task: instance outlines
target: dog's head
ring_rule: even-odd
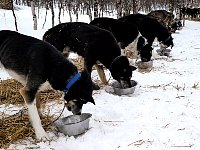
[[[119,56],[115,58],[112,63],[110,67],[110,71],[113,78],[114,79],[118,81],[122,86],[124,88],[132,87],[131,86],[131,82],[130,82],[132,75],[132,71],[136,70],[137,68],[133,66],[130,65],[129,62],[128,58],[125,56]]]
[[[176,21],[174,22],[169,26],[169,30],[170,32],[175,33],[178,28],[177,22]]]
[[[144,37],[140,36],[138,40],[137,46],[138,52],[140,56],[142,62],[146,62],[150,61],[152,56],[152,52],[153,48],[152,49],[151,44],[149,44],[145,41],[146,39]]]
[[[170,46],[171,46],[171,48],[174,46],[173,39],[171,35],[171,33],[170,33],[167,38],[163,40],[160,42],[161,46],[161,47],[166,48]]]
[[[152,55],[152,51],[153,49],[150,44],[147,44],[143,46],[139,52],[140,57],[142,62],[147,62],[151,60]]]
[[[92,96],[93,89],[93,85],[90,74],[86,71],[82,71],[81,74],[81,75],[77,80],[65,93],[64,98],[66,101],[66,106],[69,111],[72,111],[73,114],[81,114],[83,104],[87,104],[85,103],[90,102],[94,104],[95,104],[94,100]]]

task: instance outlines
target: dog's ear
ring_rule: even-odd
[[[94,85],[91,79],[91,77],[87,70],[83,70],[81,73],[81,77],[83,81],[86,81],[82,84],[85,84],[88,88],[89,92],[91,89],[91,93],[94,89]],[[94,104],[95,106],[95,102],[92,96],[92,93],[91,95],[89,94],[90,92],[89,93],[85,93],[85,100],[88,102],[90,102]]]
[[[137,69],[135,66],[130,65],[131,70],[133,71]]]
[[[87,100],[89,100],[87,101],[93,103],[95,106],[95,102],[92,96],[90,98],[89,96]]]

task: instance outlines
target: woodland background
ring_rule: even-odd
[[[175,14],[179,14],[181,9],[181,8],[185,7],[192,8],[198,8],[199,6],[200,0],[0,0],[0,8],[5,9],[12,10],[15,21],[16,30],[18,31],[17,26],[17,21],[15,15],[16,5],[29,6],[32,8],[32,15],[34,24],[34,29],[37,30],[37,20],[39,17],[40,8],[45,8],[46,10],[46,16],[47,14],[47,10],[51,10],[52,18],[52,28],[55,24],[55,18],[58,18],[59,22],[60,23],[61,23],[60,19],[62,14],[64,15],[63,11],[67,11],[71,22],[72,20],[72,14],[76,14],[76,21],[78,21],[79,14],[80,15],[85,15],[85,14],[89,16],[90,20],[97,17],[101,17],[105,15],[116,15],[119,19],[119,17],[133,13],[142,12],[150,12],[151,10],[162,9],[166,10]],[[59,9],[59,11],[58,16],[55,16],[54,8],[55,9]]]

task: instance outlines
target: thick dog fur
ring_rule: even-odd
[[[166,48],[170,46],[174,47],[173,46],[173,39],[170,32],[169,32],[167,28],[160,23],[155,19],[151,18],[146,15],[140,14],[130,14],[132,15],[128,15],[118,19],[120,20],[128,23],[132,23],[135,24],[138,28],[140,32],[148,41],[148,43],[152,45],[152,44],[154,41],[156,37],[159,42],[160,42],[161,46],[162,47]]]
[[[84,58],[85,68],[90,73],[92,72],[92,68],[98,61],[102,63],[107,69],[109,69],[113,78],[121,83],[123,82],[125,87],[130,86],[130,79],[132,76],[132,71],[136,69],[135,67],[129,65],[129,62],[126,56],[121,56],[121,50],[117,42],[112,33],[108,31],[86,23],[78,22],[71,22],[69,23],[63,23],[56,26],[48,30],[43,36],[43,40],[48,42],[57,48],[61,53],[67,46],[71,51],[76,53]],[[114,64],[118,64],[118,68],[112,69]]]
[[[165,10],[154,10],[147,14],[148,16],[155,19],[163,25],[167,27],[170,26],[171,26],[171,25],[174,21],[174,15],[171,13]]]
[[[1,66],[9,73],[11,77],[21,82],[25,86],[19,90],[24,99],[26,104],[27,104],[30,121],[35,131],[36,137],[38,139],[48,139],[48,136],[42,127],[40,118],[37,110],[36,103],[36,97],[35,99],[37,93],[45,82],[48,81],[53,89],[63,91],[71,78],[78,72],[76,67],[68,60],[63,57],[61,53],[52,46],[45,42],[32,37],[28,36],[12,31],[4,30],[0,32],[0,58]],[[67,93],[65,93],[64,98],[67,102],[69,111],[70,110],[75,114],[80,114],[83,104],[90,102],[94,103],[94,99],[92,97],[92,83],[91,78],[87,71],[83,71],[79,80],[74,83]],[[73,105],[69,105],[72,103],[73,101]]]
[[[167,27],[170,32],[175,33],[177,29],[178,31],[182,25],[180,21],[180,20],[175,19],[173,14],[172,13],[165,10],[154,10],[147,14],[148,16],[155,19],[163,25]]]
[[[140,55],[142,61],[150,61],[151,59],[153,47],[152,49],[151,45],[146,42],[147,41],[140,33],[138,29],[135,25],[121,21],[116,19],[104,17],[100,18],[96,18],[92,21],[89,23],[91,24],[107,30],[108,30],[113,33],[118,43],[120,43],[121,48],[123,49],[129,45],[129,44],[136,45],[131,47],[134,47],[130,49],[133,53],[139,54],[139,57]]]

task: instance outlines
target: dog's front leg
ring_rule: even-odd
[[[40,95],[37,93],[35,98],[36,100],[36,104],[37,110],[39,114],[40,117],[43,117],[42,111],[43,107],[42,107],[40,99]]]
[[[96,64],[95,63],[95,67],[99,76],[101,81],[102,81],[105,86],[106,84],[107,86],[108,82],[106,78],[104,70],[102,65]]]
[[[29,89],[25,87],[21,89],[20,88],[20,93],[23,97],[27,105],[28,109],[29,119],[34,129],[36,136],[37,139],[40,140],[48,140],[49,138],[47,134],[43,128],[41,122],[37,109],[36,104],[35,94],[33,94],[34,92],[29,90]]]

